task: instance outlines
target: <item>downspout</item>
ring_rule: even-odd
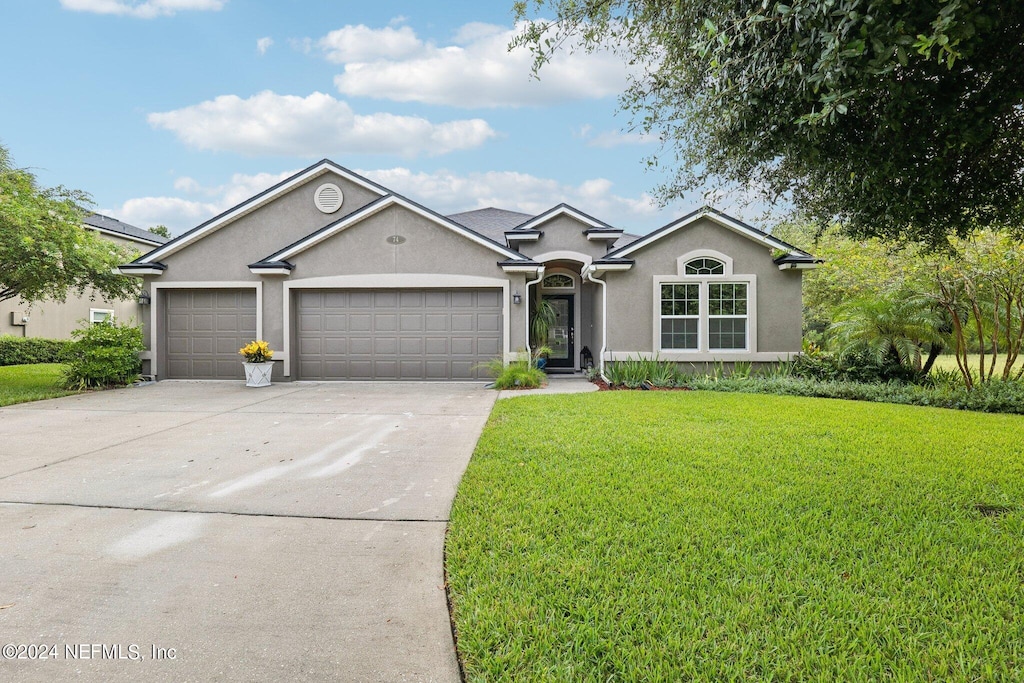
[[[529,316],[530,294],[530,286],[538,283],[544,278],[545,266],[540,266],[537,271],[537,278],[534,280],[526,282],[527,292],[526,291],[527,314],[527,324],[526,347],[528,360],[532,360],[532,350],[530,345],[531,329]]]
[[[599,375],[606,381],[608,380],[604,375],[604,356],[607,345],[607,297],[606,284],[603,280],[595,279],[593,276],[596,271],[595,267],[591,264],[585,271],[586,280],[601,285],[602,293],[602,346],[599,352],[598,367]]]

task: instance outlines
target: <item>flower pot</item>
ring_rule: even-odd
[[[243,365],[245,370],[246,386],[251,387],[259,387],[270,386],[273,366],[272,360],[267,362],[255,363],[244,362]]]

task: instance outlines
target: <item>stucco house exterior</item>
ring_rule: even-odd
[[[37,302],[31,305],[18,298],[0,302],[0,335],[7,335],[55,339],[69,339],[72,331],[79,328],[81,321],[86,320],[94,323],[112,316],[120,320],[140,320],[143,309],[136,300],[107,300],[88,290],[81,296],[70,296],[64,301],[51,301]],[[167,238],[107,216],[95,213],[83,219],[83,228],[96,232],[99,236],[116,244],[144,253],[167,242]]]
[[[801,274],[819,262],[811,255],[713,209],[698,210],[644,236],[631,235],[565,204],[535,216],[490,208],[444,216],[325,159],[125,265],[121,272],[141,277],[152,302],[145,317],[144,373],[156,378],[227,379],[243,377],[238,349],[250,339],[265,338],[275,350],[275,380],[462,380],[483,378],[479,364],[496,357],[512,358],[528,346],[531,303],[545,297],[557,307],[558,319],[549,336],[552,370],[579,370],[588,350],[597,364],[634,357],[658,358],[686,363],[771,362],[790,358],[801,349]]]

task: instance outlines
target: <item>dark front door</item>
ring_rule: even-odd
[[[544,295],[544,299],[549,301],[555,310],[555,323],[549,328],[547,344],[552,350],[546,367],[554,369],[573,369],[575,364],[574,335],[574,295]]]

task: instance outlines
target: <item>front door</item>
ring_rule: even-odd
[[[563,369],[572,370],[575,364],[574,337],[574,295],[544,295],[543,299],[549,301],[555,310],[555,323],[549,328],[547,345],[552,349],[548,360],[547,367],[553,369]]]

